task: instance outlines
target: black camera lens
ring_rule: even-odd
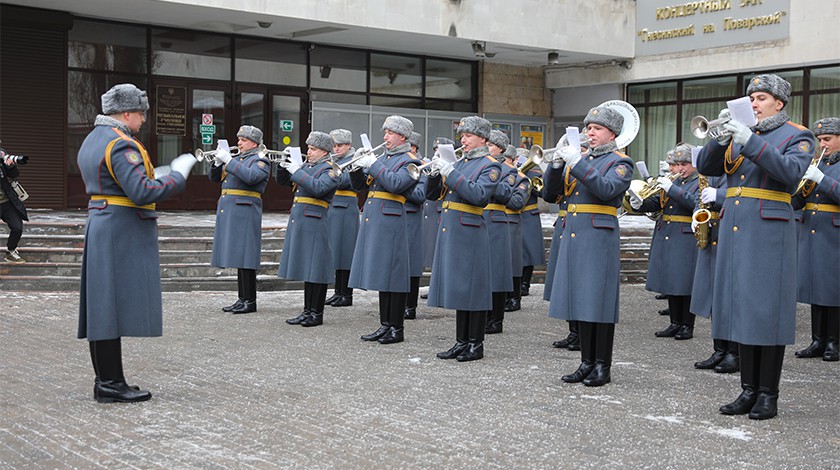
[[[12,155],[12,156],[7,157],[11,159],[13,163],[18,164],[26,164],[28,160],[29,157],[27,156]]]

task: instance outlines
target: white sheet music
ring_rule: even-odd
[[[229,152],[230,147],[228,141],[225,139],[221,139],[217,140],[217,150],[223,150]]]
[[[576,126],[571,126],[566,128],[566,133],[568,144],[576,149],[580,149],[580,137],[579,130]]]
[[[359,136],[361,137],[362,145],[364,149],[370,150],[373,148],[367,135],[367,134],[363,133]]]
[[[635,164],[639,172],[643,179],[646,179],[650,177],[648,170],[644,161],[639,161]]]
[[[441,158],[453,164],[457,159],[454,152],[454,146],[451,144],[442,144],[438,146],[438,153]]]
[[[696,146],[692,146],[691,149],[691,159],[692,165],[693,167],[697,167],[697,161],[701,148]]]
[[[303,160],[302,158],[301,149],[298,147],[292,147],[288,150],[290,150],[290,160],[300,165],[302,165]]]
[[[755,126],[757,122],[754,111],[752,109],[750,97],[745,96],[734,100],[727,101],[727,107],[730,113],[731,118],[748,127]]]

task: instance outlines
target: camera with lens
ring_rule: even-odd
[[[11,161],[15,164],[21,165],[27,163],[29,157],[27,156],[15,155],[7,155],[6,158],[11,159]]]

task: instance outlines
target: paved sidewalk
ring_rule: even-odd
[[[227,292],[164,293],[164,337],[149,339],[126,338],[123,342],[127,379],[153,391],[152,401],[139,404],[97,404],[91,397],[93,378],[86,341],[75,339],[78,295],[63,293],[0,293],[0,468],[467,468],[653,467],[658,468],[840,468],[839,363],[794,359],[792,346],[786,352],[778,418],[762,422],[720,415],[716,409],[739,394],[738,376],[693,370],[692,363],[711,354],[708,320],[698,319],[695,340],[654,339],[653,333],[668,321],[655,312],[666,305],[637,285],[622,286],[622,318],[617,330],[612,384],[597,389],[561,383],[560,376],[577,368],[579,354],[553,349],[550,343],[565,334],[565,325],[546,317],[541,286],[534,286],[521,311],[507,314],[504,334],[487,337],[485,359],[471,363],[437,360],[434,353],[452,346],[454,331],[454,313],[421,306],[418,320],[406,322],[407,341],[396,345],[363,344],[358,337],[377,327],[376,293],[357,292],[353,308],[327,309],[325,325],[311,329],[286,325],[283,320],[300,312],[302,292],[259,292],[259,312],[241,317],[222,313],[219,308],[232,300]],[[810,328],[806,306],[800,305],[796,349],[807,344]]]

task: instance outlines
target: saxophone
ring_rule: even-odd
[[[694,234],[697,241],[697,246],[701,249],[706,249],[709,243],[711,214],[710,210],[710,204],[705,204],[701,201],[698,205],[699,208],[692,214],[692,219],[696,226]],[[698,179],[698,199],[704,189],[709,187],[707,176],[700,175]]]

